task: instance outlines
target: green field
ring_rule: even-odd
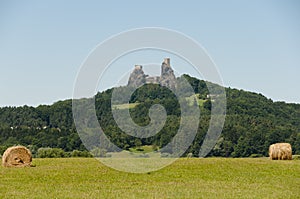
[[[194,94],[196,95],[193,95],[189,97],[186,98],[187,102],[188,100],[189,105],[191,105],[192,106],[194,102],[194,98],[196,98],[198,102],[199,106],[201,106],[202,107],[204,103],[205,102],[208,100],[200,99],[199,98],[199,94]]]
[[[115,109],[113,108],[123,110],[124,109],[128,109],[129,107],[129,109],[133,108],[139,104],[140,103],[131,103],[127,104],[123,104],[113,105],[112,108]]]
[[[178,160],[173,164],[161,170],[144,174],[137,174],[121,172],[108,168],[95,159],[91,158],[64,158],[59,159],[34,159],[33,163],[37,167],[25,168],[6,168],[0,167],[0,198],[123,198],[231,198],[300,198],[300,160],[284,161],[272,161],[266,158],[252,159],[238,159],[210,158],[200,159],[192,158],[188,159],[184,158]]]

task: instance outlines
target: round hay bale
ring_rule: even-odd
[[[2,157],[2,165],[5,167],[20,167],[31,166],[32,159],[32,155],[30,151],[26,147],[22,146],[15,146],[7,149],[4,153]]]
[[[292,160],[292,148],[290,144],[288,143],[278,143],[270,145],[269,150],[269,156],[271,160]]]

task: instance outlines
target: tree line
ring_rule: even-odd
[[[229,88],[225,88],[227,101],[226,118],[222,133],[209,156],[234,157],[267,156],[269,145],[278,142],[290,142],[293,148],[293,154],[300,154],[300,104],[290,104],[283,102],[274,102],[261,94]],[[50,154],[49,149],[55,149],[57,154],[67,153],[60,156],[83,156],[86,150],[78,135],[74,124],[72,112],[72,100],[58,101],[52,105],[41,105],[37,107],[24,106],[20,107],[0,107],[0,154],[9,146],[20,144],[29,147],[37,157],[44,157],[40,154]],[[169,89],[150,83],[139,88],[131,95],[129,102],[137,104],[129,110],[133,121],[142,126],[149,124],[150,120],[148,113],[151,106],[155,104],[161,104],[166,110],[167,116],[165,125],[156,135],[141,139],[125,134],[118,126],[114,120],[112,113],[111,97],[114,89],[121,93],[126,91],[127,87],[112,88],[95,95],[95,104],[97,117],[102,128],[112,142],[122,149],[127,150],[145,145],[152,145],[155,149],[160,149],[167,145],[176,134],[180,125],[181,110],[177,97]],[[217,90],[221,86],[185,75],[177,79],[185,78],[192,87],[199,101],[200,110],[198,131],[194,140],[184,155],[191,154],[197,158],[201,146],[209,126],[212,100],[216,100],[209,96],[207,85]],[[120,94],[116,101],[120,104],[128,102]],[[186,106],[197,101],[190,101],[186,96]],[[120,116],[127,110],[119,109]],[[170,149],[165,149],[164,153],[168,153]],[[46,152],[41,149],[48,149]],[[99,149],[102,153],[104,149]]]

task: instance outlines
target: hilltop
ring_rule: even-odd
[[[292,144],[293,148],[293,154],[300,154],[300,104],[290,104],[283,102],[274,102],[261,94],[230,88],[225,88],[227,100],[226,121],[221,135],[216,145],[208,156],[237,157],[262,156],[267,156],[268,148],[270,144],[277,142],[288,142]],[[19,107],[6,107],[0,108],[0,153],[8,146],[19,144],[29,146],[33,153],[37,153],[37,149],[45,147],[59,148],[67,152],[71,152],[75,150],[84,151],[85,149],[76,131],[72,114],[72,100],[66,100],[57,102],[52,105],[41,105],[35,108],[27,106]],[[114,121],[111,111],[111,96],[114,88],[98,93],[95,98],[97,116],[102,127],[109,138],[112,141],[121,148],[128,150],[139,149],[143,152],[143,146],[151,146],[156,150],[166,145],[172,138],[175,134],[179,126],[180,118],[180,107],[175,95],[168,89],[158,84],[146,84],[135,91],[131,97],[129,106],[131,116],[136,123],[140,125],[147,125],[149,122],[148,111],[152,104],[160,104],[164,106],[168,114],[166,123],[162,130],[154,136],[149,138],[139,139],[128,135],[122,132]],[[201,113],[198,132],[194,141],[185,154],[191,153],[195,156],[197,156],[204,137],[207,131],[210,119],[211,102],[214,97],[210,95],[207,88],[207,84],[214,85],[216,88],[221,86],[215,84],[194,78],[187,75],[183,75],[177,79],[185,78],[192,86],[196,94]],[[127,108],[127,104],[120,99],[119,105],[113,107],[121,112]],[[195,102],[186,97],[187,104]],[[118,89],[122,90],[122,86]]]

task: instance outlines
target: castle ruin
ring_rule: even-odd
[[[159,84],[162,86],[169,87],[167,88],[174,89],[176,86],[176,78],[174,74],[174,72],[170,65],[170,58],[165,58],[161,66],[161,75],[159,76],[150,77],[150,76],[145,74],[143,70],[141,65],[135,65],[135,69],[133,71],[130,75],[128,83],[128,86],[134,87],[136,88],[148,83],[155,84]]]

